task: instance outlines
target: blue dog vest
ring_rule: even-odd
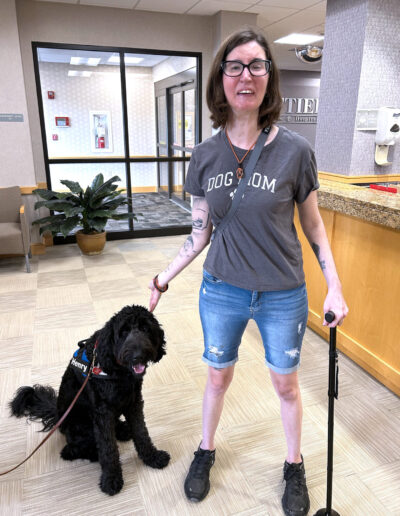
[[[71,367],[73,368],[76,374],[86,377],[90,370],[90,366],[91,362],[87,356],[85,347],[81,346],[74,353],[72,358],[70,362]],[[92,374],[91,378],[106,379],[111,379],[109,375],[102,370],[99,364],[98,364],[93,367]]]

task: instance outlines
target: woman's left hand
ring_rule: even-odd
[[[327,322],[324,317],[323,325],[332,328],[338,325],[342,325],[344,319],[347,315],[349,310],[343,296],[341,286],[340,285],[329,288],[324,304],[324,316],[327,312],[332,311],[335,315],[335,319],[330,323]]]
[[[154,284],[154,280],[153,279],[149,282],[148,287],[151,292],[150,296],[149,307],[149,312],[153,312],[159,301],[161,296],[161,293],[155,288]]]

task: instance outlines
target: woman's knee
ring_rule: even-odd
[[[233,378],[234,366],[226,367],[228,368],[219,369],[209,366],[208,382],[209,386],[213,392],[217,394],[226,392]]]
[[[278,374],[272,371],[270,371],[273,384],[276,392],[279,398],[284,401],[293,401],[300,398],[300,389],[298,381],[297,372],[292,373],[287,375]]]
[[[289,385],[283,385],[285,384],[277,386],[276,391],[278,395],[279,398],[284,401],[293,401],[297,400],[300,396],[300,390],[298,384],[297,386]]]

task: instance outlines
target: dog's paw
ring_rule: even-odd
[[[72,445],[68,443],[62,450],[60,454],[63,459],[71,461],[78,459],[86,459],[92,462],[98,462],[98,456],[97,449],[93,447],[87,447],[83,449]]]
[[[112,496],[120,492],[122,488],[124,483],[121,471],[120,473],[112,474],[103,472],[100,479],[100,489],[105,493]]]
[[[76,453],[76,450],[69,445],[68,444],[61,450],[60,454],[63,459],[71,461],[77,459],[78,457]]]
[[[119,441],[123,442],[128,441],[132,439],[132,434],[127,422],[125,421],[117,420],[116,425],[116,439]]]
[[[161,450],[155,450],[150,456],[143,458],[143,462],[147,465],[153,468],[161,469],[167,466],[170,460],[170,456],[168,452]]]

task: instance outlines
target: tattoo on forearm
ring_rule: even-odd
[[[325,260],[321,260],[320,255],[320,246],[316,245],[318,244],[313,243],[312,246],[312,248],[316,256],[322,270],[325,270],[326,267]]]
[[[180,252],[180,255],[183,256],[189,257],[193,255],[193,253],[197,253],[194,249],[194,243],[193,239],[191,235],[189,235],[183,245],[183,247]]]

